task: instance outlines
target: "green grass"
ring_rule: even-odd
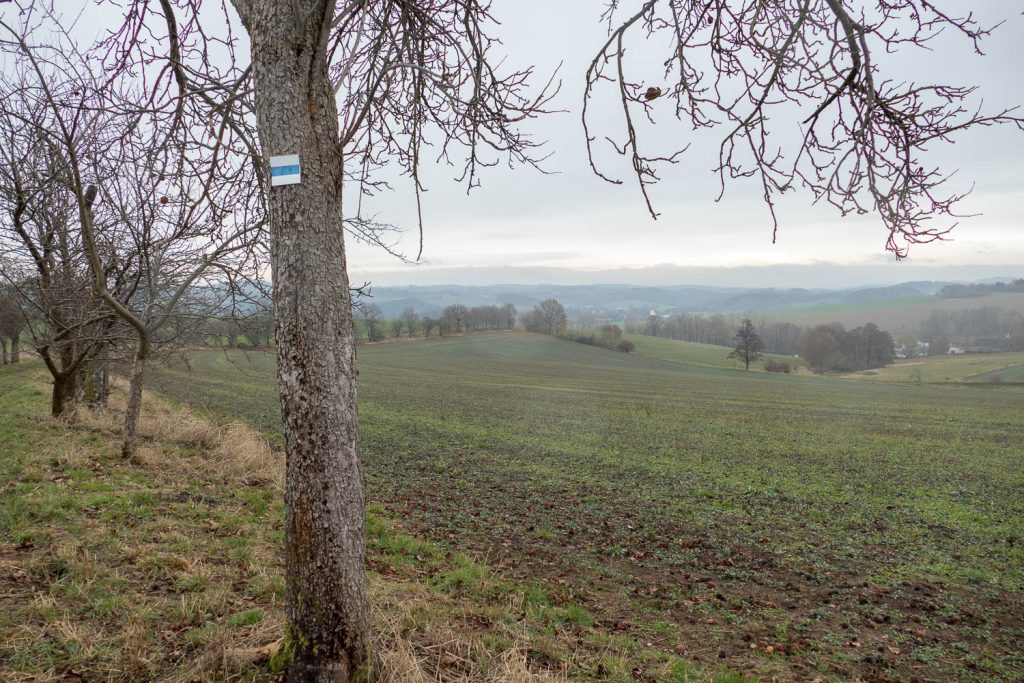
[[[967,377],[965,381],[971,382],[992,383],[1000,384],[1003,383],[1009,383],[1024,384],[1024,364],[1020,364],[981,373],[980,374]],[[1024,354],[1021,354],[1021,360],[1024,360]]]
[[[359,348],[361,433],[369,496],[414,531],[454,548],[479,553],[514,575],[548,581],[599,623],[618,623],[663,648],[680,647],[697,659],[795,680],[821,675],[844,679],[878,670],[900,680],[913,676],[971,681],[1004,680],[1024,673],[1017,653],[1024,634],[1016,618],[1024,589],[1024,393],[1011,387],[858,382],[834,377],[788,376],[715,367],[709,351],[704,365],[607,351],[550,338],[514,333]],[[277,418],[272,355],[204,353],[191,358],[191,374],[183,367],[161,370],[157,384],[167,391],[226,417],[245,417],[273,432]],[[481,590],[473,569],[463,568],[444,580],[461,590]],[[660,621],[678,625],[679,631],[650,630]]]
[[[218,473],[207,478],[182,461],[211,456],[174,443],[143,439],[150,455],[135,464],[120,458],[118,437],[93,418],[71,426],[47,417],[48,402],[41,364],[30,362],[0,369],[0,620],[0,680],[31,681],[277,681],[288,649],[273,650],[284,628],[283,507],[280,492]],[[657,681],[684,665],[696,683],[709,683],[724,676],[717,661],[702,667],[638,638],[604,634],[589,611],[561,589],[545,581],[507,579],[483,561],[410,535],[378,506],[371,506],[365,521],[377,650],[385,656],[402,654],[421,668],[420,677],[387,680],[525,680],[526,666],[536,675],[554,669],[576,680],[633,681],[631,672],[641,666]],[[492,678],[518,652],[525,662],[516,678]],[[616,676],[597,675],[606,657],[621,665]],[[210,353],[197,359],[201,364],[226,356]]]
[[[642,335],[629,334],[624,337],[636,345],[636,354],[652,358],[683,364],[728,369],[744,369],[743,363],[739,360],[728,357],[733,348],[714,345],[679,341]],[[770,359],[787,363],[794,368],[803,367],[802,359],[776,354],[765,354],[763,359],[751,365],[751,371],[762,371],[765,360]]]
[[[907,383],[933,383],[964,382],[975,383],[1024,382],[1024,352],[1010,353],[974,354],[954,355],[948,354],[900,361],[888,367],[865,371],[848,375],[853,378],[884,382]]]
[[[268,642],[280,624],[280,591],[251,592],[269,573],[279,577],[278,530],[261,514],[245,505],[249,490],[199,480],[167,480],[158,473],[130,465],[119,456],[117,439],[111,435],[68,426],[47,416],[48,397],[41,364],[30,361],[0,371],[0,530],[0,680],[148,680],[160,674],[164,680],[213,679],[231,675],[232,680],[251,679],[252,667],[227,666],[223,646]],[[281,515],[280,501],[274,501],[271,516]]]

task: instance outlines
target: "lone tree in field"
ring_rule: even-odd
[[[264,165],[271,155],[299,155],[303,182],[267,190],[279,385],[287,461],[285,505],[289,681],[346,682],[362,677],[368,667],[369,620],[364,565],[364,500],[359,459],[354,338],[343,233],[355,210],[342,206],[342,187],[372,191],[371,171],[390,161],[401,165],[419,198],[421,152],[428,143],[447,161],[464,149],[461,179],[474,186],[480,169],[502,160],[530,164],[534,145],[518,125],[543,110],[549,90],[525,96],[530,71],[504,71],[494,53],[493,23],[487,0],[231,0],[230,5],[194,0],[126,1],[122,26],[108,35],[96,56],[123,75],[145,71],[154,101],[170,98],[208,107],[213,121],[228,120],[228,104],[245,100],[242,116],[255,116],[259,139],[252,144],[253,164]],[[944,28],[960,34],[975,48],[991,29],[944,13],[927,0],[893,0],[877,4],[854,0],[635,0],[611,0],[604,15],[610,34],[588,69],[583,119],[593,170],[609,182],[622,182],[606,172],[595,142],[609,139],[612,153],[626,157],[645,197],[661,166],[679,161],[678,150],[643,150],[638,122],[666,104],[671,114],[698,130],[726,125],[717,169],[722,180],[755,177],[771,210],[778,195],[802,184],[843,213],[875,211],[889,233],[887,248],[902,256],[908,244],[940,239],[947,230],[924,223],[932,215],[951,215],[960,196],[939,192],[948,174],[924,163],[920,155],[968,126],[1023,122],[1008,111],[984,115],[966,105],[972,88],[915,84],[903,78],[884,79],[872,54],[922,45]],[[620,137],[595,132],[594,93],[606,86],[621,103],[623,126]],[[637,40],[669,46],[664,59],[643,59],[647,74],[634,77],[626,46],[635,33]],[[803,121],[800,143],[785,156],[769,139],[769,123],[791,120]],[[236,30],[239,17],[248,37],[250,60],[240,53]],[[23,14],[34,3],[22,0],[9,4]],[[116,6],[97,3],[97,18]]]
[[[727,357],[741,360],[748,372],[751,363],[761,359],[764,345],[751,320],[744,318],[737,329],[735,339],[736,345],[733,351]]]

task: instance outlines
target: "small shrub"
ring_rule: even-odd
[[[628,340],[622,340],[616,345],[615,349],[620,352],[629,353],[634,351],[636,347],[634,343]]]
[[[765,362],[764,369],[768,372],[783,373],[788,374],[792,371],[792,367],[787,361],[779,361],[770,358]]]

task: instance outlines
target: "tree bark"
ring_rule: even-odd
[[[0,336],[0,356],[2,356],[2,365],[7,365],[8,361],[7,338]]]
[[[77,372],[73,371],[54,376],[51,400],[51,416],[58,418],[64,417],[67,409],[73,400],[77,390]]]
[[[140,338],[138,344],[130,376],[128,397],[122,443],[122,457],[129,458],[134,455],[137,444],[138,423],[141,409],[142,383],[149,347],[148,340]]]
[[[299,154],[303,182],[269,189],[271,255],[278,376],[286,454],[286,569],[290,660],[287,682],[346,683],[363,679],[369,675],[369,613],[364,564],[364,494],[358,447],[354,334],[342,226],[342,163],[336,105],[327,70],[326,37],[335,4],[328,0],[310,16],[308,2],[256,0],[241,11],[251,42],[258,130],[264,155]]]
[[[15,364],[20,362],[20,331],[16,331],[11,337],[10,350],[10,362]]]
[[[96,403],[98,407],[104,408],[107,406],[109,393],[109,363],[105,354],[99,358],[96,366],[94,382],[96,389]]]

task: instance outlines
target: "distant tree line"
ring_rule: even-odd
[[[260,309],[249,314],[237,314],[207,317],[203,324],[196,329],[192,341],[196,344],[205,344],[236,349],[248,348],[252,349],[274,346],[274,327],[272,314],[267,309]]]
[[[1024,292],[1024,279],[1016,279],[1008,283],[1002,282],[987,284],[980,283],[970,284],[955,284],[947,285],[940,289],[937,295],[941,298],[947,299],[974,298],[992,294],[1001,293]]]
[[[452,304],[444,308],[439,317],[424,316],[411,307],[406,308],[395,318],[388,320],[378,304],[363,301],[356,306],[357,335],[366,341],[377,342],[392,338],[421,336],[425,339],[435,335],[441,336],[486,331],[512,330],[516,327],[517,315],[516,307],[511,302],[500,306],[488,305],[471,307],[461,304]]]
[[[725,346],[733,346],[738,327],[743,320],[721,314],[706,315],[692,314],[674,314],[666,317],[654,315],[641,320],[627,320],[625,324],[626,332],[630,333],[667,338],[676,340]],[[767,353],[795,356],[801,352],[801,340],[806,328],[790,323],[765,319],[752,320]]]
[[[635,344],[623,338],[623,330],[617,325],[607,323],[596,328],[570,327],[567,315],[563,306],[553,298],[542,301],[531,310],[521,316],[520,321],[526,331],[556,336],[574,342],[628,353],[635,349]]]
[[[838,323],[815,326],[803,335],[801,355],[813,370],[821,372],[839,371],[848,372],[880,367],[890,364],[895,361],[895,345],[890,333],[881,330],[873,323],[868,323],[863,326],[848,330]]]
[[[682,314],[659,316],[655,313],[644,320],[631,320],[626,323],[627,332],[670,339],[732,347],[734,356],[742,361],[748,369],[751,362],[760,359],[762,352],[791,356],[802,356],[814,370],[819,372],[854,371],[883,366],[895,360],[895,344],[890,334],[881,330],[873,322],[848,331],[839,322],[808,328],[784,321],[742,319],[737,321],[721,314],[708,315]],[[792,369],[780,361],[773,361],[770,371],[786,372]]]
[[[918,336],[928,344],[928,354],[933,355],[946,354],[953,345],[970,352],[1024,351],[1024,315],[1017,311],[990,306],[973,309],[953,311],[934,310],[919,327]]]
[[[706,316],[694,314],[676,314],[666,317],[652,315],[642,319],[626,320],[625,329],[627,333],[661,337],[682,341],[686,341],[724,346],[731,346],[735,334],[737,321],[720,314]]]
[[[562,332],[560,336],[565,339],[578,343],[606,348],[612,350],[628,353],[635,350],[635,344],[629,340],[623,339],[623,332],[620,326],[612,324],[606,324],[595,330],[578,329],[570,328]]]

